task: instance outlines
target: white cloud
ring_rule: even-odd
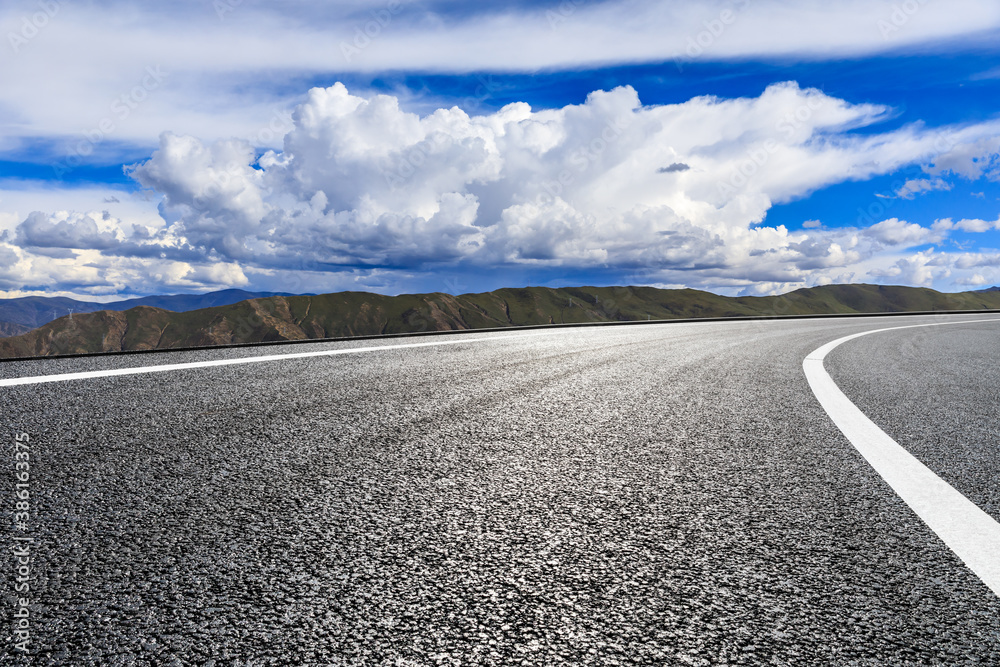
[[[88,185],[80,187],[63,187],[36,181],[14,180],[0,180],[0,230],[12,231],[33,211],[44,208],[48,211],[67,211],[76,210],[104,212],[109,211],[113,216],[133,223],[151,226],[162,226],[163,222],[158,213],[155,202],[139,193],[132,192],[133,188],[109,185],[103,186]],[[119,201],[106,201],[110,199]]]
[[[975,273],[968,277],[959,278],[956,282],[959,284],[971,287],[980,287],[991,284],[993,283],[989,280],[981,274]]]
[[[462,3],[395,2],[221,2],[233,11],[217,12],[217,3],[90,2],[78,3],[52,0],[59,10],[20,44],[10,41],[39,10],[38,0],[5,1],[0,16],[8,59],[0,70],[0,108],[9,122],[3,144],[40,137],[56,139],[56,155],[80,148],[113,155],[137,149],[165,130],[211,140],[230,137],[251,138],[258,146],[273,146],[284,122],[280,114],[299,99],[286,91],[289,81],[388,71],[457,72],[495,71],[534,72],[542,69],[594,67],[618,63],[675,61],[683,69],[690,60],[790,57],[809,59],[855,57],[948,42],[974,43],[1000,27],[1000,4],[986,0],[914,3],[913,12],[893,0],[849,0],[842,2],[763,0],[718,0],[668,3],[649,0],[583,3]],[[160,82],[149,79],[149,68],[163,73]]]
[[[772,202],[789,200],[850,176],[860,178],[932,155],[934,139],[913,127],[882,135],[847,138],[842,130],[878,121],[883,108],[851,104],[790,84],[774,85],[758,98],[731,100],[697,98],[682,104],[645,108],[630,87],[592,94],[585,104],[535,112],[523,104],[513,104],[491,115],[471,117],[458,109],[442,109],[423,117],[402,110],[394,97],[354,97],[342,85],[313,90],[295,115],[295,127],[285,139],[285,152],[266,154],[255,168],[248,145],[228,140],[206,146],[194,138],[163,134],[160,149],[133,173],[142,184],[164,195],[162,209],[173,236],[210,259],[236,261],[262,268],[358,267],[418,269],[457,262],[470,266],[624,267],[661,276],[671,272],[697,272],[701,280],[727,280],[748,276],[784,282],[809,280],[815,271],[840,270],[887,247],[902,248],[941,241],[947,230],[926,228],[892,218],[864,230],[819,230],[792,235],[783,228],[750,227],[764,219]],[[661,165],[682,162],[692,168],[665,174]]]
[[[895,283],[915,286],[930,287],[937,281],[952,276],[947,256],[936,253],[932,250],[928,250],[910,255],[899,259],[889,268],[871,270],[870,275],[879,278],[886,278]]]
[[[970,180],[975,180],[984,176],[995,181],[1000,181],[1000,137],[994,136],[989,136],[970,141],[955,141],[953,146],[936,157],[931,166],[926,169],[931,175],[953,173]]]
[[[765,225],[771,206],[848,179],[861,179],[936,159],[946,136],[949,147],[1000,134],[1000,123],[930,130],[915,125],[884,133],[847,131],[878,123],[887,113],[883,107],[846,102],[788,82],[771,86],[760,97],[736,99],[699,97],[681,104],[645,107],[631,87],[592,93],[583,104],[537,111],[519,102],[487,115],[471,116],[456,107],[421,116],[403,109],[394,96],[354,96],[342,85],[312,89],[295,114],[282,151],[270,151],[257,161],[249,142],[227,139],[212,142],[164,132],[158,149],[130,172],[159,206],[160,219],[139,221],[108,214],[35,214],[23,217],[7,237],[20,251],[64,258],[80,253],[105,273],[73,279],[91,291],[125,283],[142,260],[155,262],[146,279],[160,285],[246,284],[299,272],[313,276],[337,274],[373,286],[450,267],[477,273],[515,268],[613,270],[637,280],[735,290],[757,283],[803,286],[845,278],[943,280],[950,272],[927,269],[920,258],[936,254],[905,254],[908,248],[943,242],[951,230],[986,231],[997,223],[940,220],[929,228],[892,217],[863,228],[828,228],[810,220],[797,232]],[[689,169],[662,171],[671,164],[687,164]]]
[[[952,184],[940,178],[928,179],[923,178],[908,180],[899,188],[895,191],[894,195],[900,198],[910,200],[914,199],[916,195],[934,191],[949,191],[953,188]]]
[[[305,258],[322,265],[411,267],[438,262],[594,266],[606,264],[647,268],[740,267],[749,256],[766,264],[769,252],[778,263],[838,266],[864,253],[860,241],[844,242],[845,231],[827,232],[793,235],[781,228],[749,229],[763,220],[772,203],[791,200],[846,178],[866,178],[933,155],[936,136],[912,126],[884,134],[852,135],[843,130],[877,122],[886,110],[873,105],[855,105],[791,84],[772,85],[758,98],[728,100],[700,97],[683,104],[646,107],[630,87],[592,94],[584,104],[534,112],[526,104],[513,104],[491,115],[471,117],[458,108],[442,109],[423,117],[404,111],[393,96],[358,97],[339,84],[327,89],[313,89],[295,114],[295,128],[285,137],[285,151],[267,153],[255,167],[249,145],[225,140],[207,146],[193,138],[164,133],[159,151],[132,172],[139,182],[164,196],[162,210],[176,235],[207,254],[269,267]],[[944,232],[892,219],[874,225],[863,234],[869,244],[904,247],[941,241]],[[983,125],[958,131],[964,136],[1000,130]],[[662,164],[689,164],[690,169],[663,174]]]
[[[32,213],[17,227],[14,242],[20,247],[29,249],[34,252],[72,258],[76,256],[72,249],[82,248],[100,250],[109,250],[118,246],[122,240],[117,224],[111,224],[110,214],[105,213],[101,215],[60,212],[50,216],[38,211]]]
[[[1000,269],[1000,253],[962,253],[953,257],[953,265],[959,269],[969,269],[973,268],[978,269],[989,268]]]
[[[1000,217],[995,221],[988,221],[980,219],[963,219],[956,222],[946,218],[935,222],[934,228],[943,231],[958,229],[962,231],[974,233],[983,233],[992,230],[1000,230]]]
[[[895,218],[891,218],[872,225],[863,231],[864,234],[887,246],[895,246],[910,247],[932,243],[938,243],[947,237],[945,230],[938,228],[926,228],[913,223],[908,223]]]
[[[1000,67],[994,67],[994,68],[977,73],[970,77],[970,80],[975,81],[986,81],[996,79],[1000,79]]]
[[[218,288],[243,287],[249,285],[249,280],[239,265],[231,263],[216,263],[192,267],[185,273],[175,280],[173,284],[179,287],[200,288],[207,286]]]

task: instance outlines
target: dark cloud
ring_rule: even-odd
[[[0,245],[0,266],[10,267],[17,263],[18,259],[17,253],[11,249]]]
[[[677,162],[679,163],[674,163],[666,167],[662,167],[658,169],[658,173],[674,173],[686,171],[692,168],[687,164]]]
[[[66,219],[57,219],[37,211],[32,213],[16,227],[14,243],[22,248],[71,250],[76,249],[88,249],[107,250],[117,247],[120,243],[116,233],[109,231],[100,231],[96,223],[91,217],[76,215]]]

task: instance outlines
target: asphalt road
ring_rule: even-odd
[[[824,343],[856,331],[942,320],[910,317],[609,327],[511,335],[465,335],[458,344],[0,388],[4,421],[3,532],[7,551],[31,536],[30,659],[19,655],[10,632],[17,603],[15,558],[1,572],[2,664],[411,665],[1000,664],[1000,601],[901,501],[840,433],[812,395],[802,371],[802,358]],[[1000,322],[881,333],[846,343],[831,354],[826,366],[842,388],[869,416],[949,482],[997,518]],[[409,342],[389,341],[1,364],[0,375],[10,377]],[[16,433],[30,434],[31,518],[25,530],[13,530]]]
[[[899,443],[995,519],[1000,521],[1000,324],[984,323],[979,325],[917,328],[882,333],[847,343],[833,352],[826,366],[836,382],[855,404]]]

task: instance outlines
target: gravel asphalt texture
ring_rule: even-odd
[[[909,510],[842,436],[810,393],[801,360],[821,344],[859,330],[940,321],[941,317],[653,325],[538,332],[488,342],[399,350],[0,389],[5,430],[3,534],[9,554],[14,476],[13,434],[31,435],[34,557],[31,658],[15,653],[10,636],[15,560],[2,570],[0,664],[135,665],[807,665],[1000,664],[1000,602]],[[872,335],[844,345],[827,362],[832,375],[863,410],[950,482],[997,516],[1000,323]],[[390,341],[1,364],[3,377],[403,342]]]
[[[915,328],[883,333],[846,343],[832,353],[826,367],[842,390],[867,416],[926,465],[1000,522],[1000,321],[975,325]]]

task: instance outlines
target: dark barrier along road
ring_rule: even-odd
[[[905,325],[969,322],[878,333],[848,341],[829,353],[824,366],[848,399],[938,478],[994,520],[1000,518],[1000,370],[1000,323],[996,315],[735,322],[519,332],[0,364],[0,405],[4,419],[2,611],[0,664],[147,665],[417,665],[1000,664],[1000,597],[915,513],[836,425],[809,388],[802,361],[825,343],[858,332]]]

